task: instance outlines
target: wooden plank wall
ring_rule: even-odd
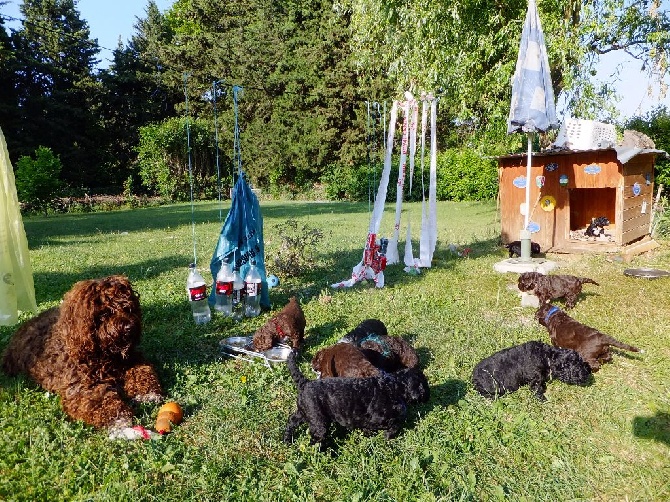
[[[654,178],[654,166],[655,154],[637,155],[624,165],[622,193],[623,205],[621,229],[621,243],[625,245],[648,234],[653,204]],[[639,183],[640,193],[636,196],[633,189],[635,183]]]

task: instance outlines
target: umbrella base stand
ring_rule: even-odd
[[[531,258],[526,261],[519,258],[509,258],[502,261],[495,263],[493,267],[495,271],[502,273],[506,273],[510,272],[514,273],[533,272],[538,272],[546,275],[552,270],[558,267],[557,263],[543,258]]]

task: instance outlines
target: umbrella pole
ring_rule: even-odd
[[[528,230],[530,211],[529,202],[530,204],[531,167],[532,159],[532,133],[528,132],[527,135],[527,164],[526,175],[525,198],[524,226],[520,232],[521,252],[520,261],[530,261],[531,257],[531,234]]]

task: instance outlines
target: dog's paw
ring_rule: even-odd
[[[156,393],[149,393],[143,395],[133,396],[133,400],[139,403],[158,403],[162,402],[165,398],[161,395]]]

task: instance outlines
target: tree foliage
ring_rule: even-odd
[[[15,61],[14,65],[18,115],[17,120],[11,123],[8,133],[14,140],[12,145],[16,146],[15,156],[28,155],[42,145],[49,146],[68,168],[62,173],[64,179],[76,186],[95,186],[105,182],[106,178],[101,170],[103,153],[99,150],[100,128],[96,112],[100,107],[100,87],[92,72],[99,49],[95,40],[91,40],[87,22],[81,19],[73,0],[25,0],[20,8],[23,15],[22,28],[12,34]]]
[[[196,141],[190,153],[208,161],[197,165],[198,193],[213,193],[219,188],[215,174],[217,153],[227,181],[238,120],[243,166],[253,184],[279,192],[298,192],[322,180],[351,180],[345,192],[365,192],[359,174],[366,162],[366,103],[399,99],[405,89],[435,91],[439,96],[439,149],[471,150],[451,157],[456,171],[466,162],[523,148],[523,136],[506,134],[512,76],[528,0],[420,0],[411,3],[394,0],[287,0],[281,3],[270,0],[178,0],[164,13],[150,0],[128,43],[117,46],[110,67],[94,71],[99,48],[72,0],[22,0],[22,27],[7,32],[0,16],[0,119],[13,159],[33,153],[41,144],[51,148],[63,163],[61,178],[72,186],[121,191],[124,182],[146,180],[145,188],[184,197],[184,153],[176,135],[184,133],[184,121],[192,120]],[[658,0],[537,0],[550,58],[554,90],[571,116],[614,121],[612,88],[592,82],[598,56],[614,51],[627,51],[662,83],[667,76],[670,41],[670,17]],[[148,145],[158,147],[169,137],[163,160],[170,176],[160,178]],[[238,117],[234,117],[231,87],[240,86]],[[336,197],[344,182],[329,189]]]
[[[504,133],[511,91],[510,79],[514,71],[527,0],[457,0],[453,2],[430,0],[409,3],[400,1],[351,0],[353,37],[361,68],[383,68],[399,90],[408,88],[441,89],[440,111],[451,119],[474,124],[478,132],[485,131],[490,148],[498,144],[507,149],[516,140],[505,141]],[[607,86],[599,88],[591,82],[598,56],[613,50],[624,50],[640,60],[642,65],[660,77],[668,75],[667,59],[670,48],[670,19],[667,12],[659,10],[660,0],[609,0],[582,3],[571,0],[538,0],[538,7],[546,40],[555,94],[563,97],[571,114],[583,118],[613,119],[613,94]]]
[[[35,158],[24,156],[17,161],[15,180],[18,198],[22,202],[37,210],[46,212],[49,202],[58,195],[63,183],[58,179],[62,168],[60,160],[49,148],[41,146],[35,150]]]

